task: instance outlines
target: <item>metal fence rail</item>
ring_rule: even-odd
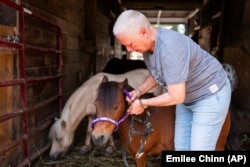
[[[18,64],[18,70],[17,68],[19,74],[18,78],[10,80],[0,80],[0,88],[10,86],[17,86],[21,89],[18,89],[20,96],[20,100],[21,108],[17,110],[14,110],[3,115],[0,115],[0,123],[13,119],[18,116],[21,116],[22,122],[22,135],[6,145],[2,146],[0,144],[0,156],[5,154],[5,153],[18,146],[21,146],[23,150],[23,155],[24,159],[17,166],[27,166],[42,153],[48,149],[50,144],[48,144],[40,148],[35,152],[33,153],[29,151],[29,139],[46,129],[52,124],[52,119],[57,113],[50,113],[52,114],[45,118],[48,119],[42,124],[32,129],[28,129],[28,114],[31,112],[36,112],[36,110],[45,106],[51,103],[57,103],[58,109],[58,114],[61,110],[62,106],[62,40],[62,35],[60,27],[52,23],[48,20],[21,6],[9,0],[0,0],[1,4],[9,8],[16,10],[19,23],[18,24],[18,30],[20,34],[20,38],[18,42],[13,42],[1,39],[0,42],[0,47],[9,48],[13,48],[18,50],[17,58],[19,63]],[[26,65],[25,58],[27,50],[34,50],[38,52],[43,52],[45,53],[50,52],[57,55],[57,74],[50,76],[27,77],[25,71]],[[56,29],[57,43],[57,47],[46,47],[33,45],[25,43],[25,29],[26,23],[25,16],[27,15],[47,26]],[[27,103],[27,84],[34,83],[47,82],[51,81],[56,82],[58,89],[57,94],[30,107]]]

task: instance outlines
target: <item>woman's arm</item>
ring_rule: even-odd
[[[128,99],[127,97],[127,101],[131,102],[138,98],[142,95],[144,94],[153,88],[157,86],[158,83],[155,80],[152,76],[153,75],[149,74],[141,85],[136,89],[130,92],[131,98],[132,99]]]
[[[146,93],[150,90],[158,85],[158,84],[155,80],[151,74],[149,74],[144,81],[142,85],[141,85],[137,88],[140,92],[140,96]]]
[[[165,93],[156,97],[151,98],[147,99],[134,100],[134,102],[132,103],[127,111],[128,112],[131,114],[135,114],[136,115],[141,114],[144,110],[145,107],[150,106],[167,106],[179,104],[184,102],[185,96],[185,82],[182,83],[173,85],[168,85],[168,92]]]
[[[149,106],[167,106],[179,104],[184,102],[185,98],[185,82],[182,83],[173,85],[168,85],[168,92],[165,93],[156,97],[147,99],[143,99],[142,102],[144,105]]]

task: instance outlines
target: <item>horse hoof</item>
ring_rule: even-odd
[[[80,155],[84,155],[88,153],[91,149],[91,147],[86,145],[85,145],[82,147],[81,148],[79,152]]]
[[[105,151],[105,156],[111,156],[114,152],[114,148],[112,147],[107,147]]]

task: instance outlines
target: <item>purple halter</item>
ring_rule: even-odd
[[[122,118],[121,118],[117,121],[114,120],[110,118],[106,117],[101,117],[97,118],[92,121],[91,120],[91,125],[92,129],[94,129],[94,125],[96,122],[103,121],[109,122],[115,125],[116,127],[114,131],[117,131],[119,127],[119,126],[129,115],[130,114],[126,112],[126,114],[124,114]],[[123,92],[127,95],[125,96],[128,96],[131,100],[131,95],[129,93],[125,88]]]

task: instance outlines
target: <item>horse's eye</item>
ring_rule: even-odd
[[[114,106],[114,110],[117,110],[119,107],[120,106]]]

